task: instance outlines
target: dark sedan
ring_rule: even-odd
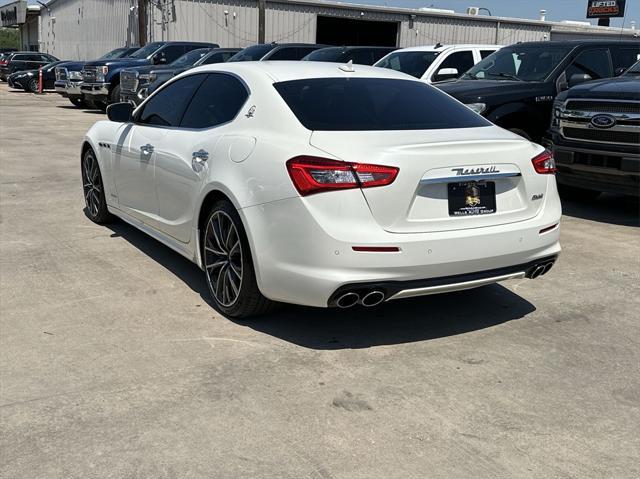
[[[2,60],[0,60],[0,80],[5,81],[10,74],[20,71],[36,69],[55,61],[59,60],[51,55],[45,53],[21,51],[22,52],[13,52],[8,56],[4,56]]]
[[[21,89],[35,93],[38,92],[39,76],[39,69],[32,70],[29,70],[17,72],[12,74],[7,78],[8,86],[17,89]],[[42,67],[42,82],[43,90],[50,90],[54,89],[55,79],[55,67],[66,62],[64,61],[55,61]]]

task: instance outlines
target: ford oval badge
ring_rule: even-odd
[[[612,115],[604,114],[599,114],[591,117],[591,125],[597,128],[604,128],[604,129],[613,127],[616,123],[616,119]]]

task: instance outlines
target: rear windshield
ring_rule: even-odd
[[[435,51],[405,51],[403,52],[394,52],[383,58],[374,65],[377,67],[386,68],[405,73],[417,78],[421,78],[440,53]]]
[[[492,124],[439,90],[421,82],[409,80],[374,78],[316,78],[274,83],[275,88],[304,127],[310,130],[339,131],[404,130],[421,130],[482,127]]]
[[[301,60],[305,61],[335,62],[343,56],[345,52],[343,48],[337,47],[331,47],[327,48],[323,48],[310,53]]]
[[[258,44],[244,49],[237,53],[228,60],[230,62],[253,61],[258,61],[274,48],[276,46],[272,44]]]

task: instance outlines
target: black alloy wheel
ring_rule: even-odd
[[[92,149],[88,148],[83,156],[81,165],[84,197],[88,217],[95,223],[100,224],[109,222],[112,218],[107,208],[104,187],[98,162]]]

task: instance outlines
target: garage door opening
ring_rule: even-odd
[[[388,46],[393,47],[397,45],[397,41],[398,23],[394,22],[359,20],[331,17],[317,16],[317,30],[316,43],[323,44],[345,46]]]

